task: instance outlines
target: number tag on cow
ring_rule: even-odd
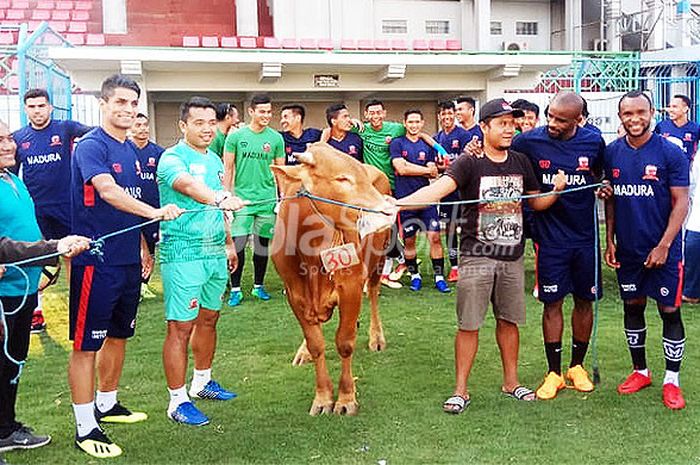
[[[350,267],[359,264],[359,260],[354,243],[349,243],[341,246],[323,250],[320,255],[323,265],[327,272],[331,273],[337,270]]]

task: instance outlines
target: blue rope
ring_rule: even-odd
[[[595,233],[594,242],[594,285],[596,291],[594,295],[594,303],[593,326],[591,338],[592,364],[593,381],[596,385],[600,384],[600,376],[598,360],[597,341],[599,321],[599,296],[602,291],[602,282],[599,283],[599,268],[600,254],[599,233],[598,203],[596,199],[594,206],[594,229]]]
[[[0,298],[0,321],[2,325],[4,337],[3,338],[3,349],[5,357],[13,364],[17,365],[18,369],[17,375],[9,382],[15,386],[19,382],[26,360],[17,361],[10,353],[8,345],[9,343],[9,331],[6,319],[6,316],[12,316],[16,314],[25,306],[29,293],[29,278],[26,272],[18,266],[13,264],[3,265],[7,268],[15,269],[21,274],[25,281],[25,291],[21,302],[17,308],[10,312],[5,312],[4,306]]]

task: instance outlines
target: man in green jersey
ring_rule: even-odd
[[[160,257],[164,294],[167,331],[163,349],[163,361],[170,398],[168,417],[179,423],[197,426],[208,424],[209,418],[190,402],[190,397],[201,399],[230,400],[236,395],[222,387],[210,377],[216,342],[216,327],[228,278],[228,270],[236,267],[237,258],[223,212],[214,208],[202,211],[182,216],[175,221],[161,223],[161,240]],[[213,205],[224,210],[239,210],[244,204],[241,200],[227,192],[222,184],[224,169],[222,161],[208,149],[216,128],[216,108],[207,98],[194,97],[180,106],[179,127],[183,134],[183,140],[163,153],[156,173],[162,202],[172,203],[187,211],[201,209],[206,205]],[[187,346],[191,345],[194,358],[194,373],[188,396],[186,388]]]
[[[225,141],[229,132],[236,130],[240,121],[238,111],[235,105],[228,103],[220,103],[216,105],[216,110],[217,126],[215,136],[210,144],[209,149],[220,157],[223,157]]]
[[[272,237],[275,221],[274,200],[277,196],[277,189],[270,165],[285,165],[285,147],[282,135],[268,126],[272,117],[272,106],[269,97],[265,95],[254,95],[248,109],[251,120],[249,125],[234,132],[227,137],[225,145],[224,156],[225,172],[223,185],[240,198],[252,202],[260,202],[253,206],[250,206],[235,214],[231,231],[238,256],[239,267],[231,274],[231,291],[228,305],[233,306],[239,305],[243,298],[241,287],[241,279],[245,258],[245,248],[248,237],[252,234],[254,241],[254,285],[251,295],[265,302],[271,298],[264,289],[264,279],[267,267],[269,242]]]

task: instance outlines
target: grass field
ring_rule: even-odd
[[[470,382],[472,405],[460,416],[448,416],[440,407],[453,388],[454,295],[441,295],[429,287],[416,295],[405,289],[382,291],[381,308],[388,347],[384,353],[370,353],[367,348],[368,312],[363,314],[354,365],[361,408],[358,417],[310,417],[307,413],[313,397],[313,367],[293,368],[290,362],[302,336],[283,295],[281,282],[271,268],[267,286],[274,299],[265,305],[247,298],[239,309],[225,308],[220,320],[218,349],[213,376],[240,396],[229,403],[199,402],[213,422],[202,429],[174,425],[164,415],[168,400],[161,361],[161,350],[165,327],[159,281],[153,283],[160,296],[141,305],[136,336],[130,343],[119,397],[126,406],[148,412],[150,420],[137,425],[107,426],[111,438],[125,449],[124,456],[104,463],[273,464],[411,464],[416,463],[543,464],[700,464],[699,368],[696,341],[700,339],[699,307],[684,309],[688,346],[681,376],[689,407],[681,412],[668,411],[660,401],[663,364],[660,321],[653,307],[648,308],[648,358],[656,383],[636,396],[622,397],[615,392],[615,385],[628,374],[630,363],[622,328],[622,314],[613,274],[607,269],[604,276],[606,296],[601,305],[599,349],[602,383],[589,395],[564,390],[555,401],[522,403],[500,395],[501,369],[494,337],[494,321],[490,316],[482,332],[480,352]],[[31,355],[20,387],[19,418],[40,432],[53,435],[53,444],[39,450],[6,454],[11,464],[77,464],[98,462],[73,448],[73,415],[65,372],[70,345],[67,341],[67,306],[65,288],[55,287],[44,301],[49,333],[32,337]],[[546,368],[541,340],[540,305],[528,295],[528,323],[521,331],[521,381],[535,389]],[[331,341],[328,352],[331,375],[337,380],[340,365]],[[570,331],[566,328],[564,360],[568,364]],[[330,342],[337,317],[325,329]],[[247,263],[244,283],[250,284],[251,263]],[[527,288],[531,289],[534,273],[527,271]],[[427,281],[430,274],[425,260],[422,269]],[[525,266],[532,271],[531,256]]]

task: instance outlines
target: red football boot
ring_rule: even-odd
[[[636,371],[634,371],[624,382],[618,385],[617,390],[619,394],[630,394],[635,393],[651,385],[651,374],[649,371],[649,376],[646,376]]]
[[[663,400],[664,404],[667,408],[675,410],[685,408],[686,403],[681,390],[679,387],[671,383],[667,383],[663,385]]]

